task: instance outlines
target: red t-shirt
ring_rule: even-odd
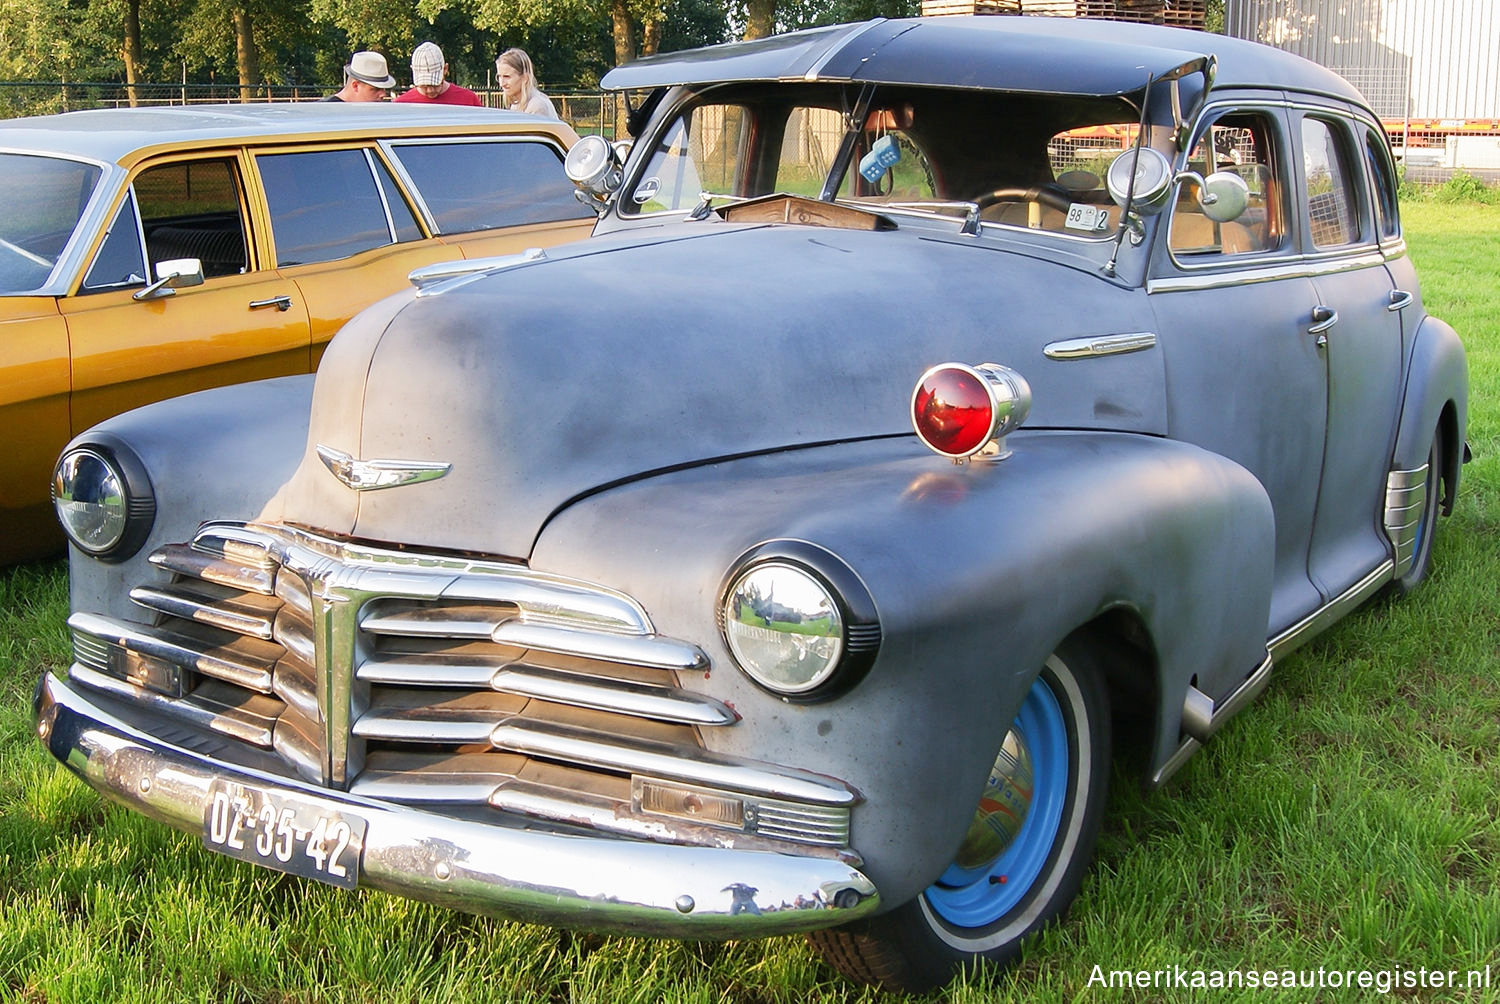
[[[456,84],[449,83],[448,87],[435,98],[429,99],[414,87],[397,96],[393,101],[400,102],[478,106],[482,105],[481,99],[475,92]]]

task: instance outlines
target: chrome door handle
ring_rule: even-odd
[[[1412,293],[1398,289],[1392,289],[1389,294],[1389,303],[1386,309],[1391,312],[1396,312],[1401,310],[1410,305],[1414,298]]]
[[[1322,335],[1338,323],[1338,312],[1324,305],[1317,305],[1312,312],[1312,319],[1314,323],[1309,327],[1308,332],[1312,334]],[[1327,339],[1322,339],[1318,344],[1325,344]]]
[[[253,310],[270,306],[274,306],[280,311],[287,311],[292,305],[292,301],[289,295],[281,295],[265,299],[251,301],[248,308]]]

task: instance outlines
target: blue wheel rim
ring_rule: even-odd
[[[1412,564],[1414,568],[1420,560],[1429,531],[1433,521],[1430,517],[1432,513],[1436,496],[1440,490],[1437,469],[1439,459],[1435,449],[1430,453],[1428,474],[1426,479],[1424,508],[1422,516],[1419,521],[1413,543],[1413,555]]]
[[[1049,686],[1039,677],[1028,693],[1012,727],[1026,745],[1031,757],[1034,782],[1034,799],[1015,839],[1005,851],[986,867],[967,871],[953,865],[924,893],[929,904],[942,920],[960,927],[977,928],[993,924],[1019,905],[1031,890],[1046,863],[1055,842],[1067,796],[1070,771],[1070,757],[1067,728],[1058,700]]]

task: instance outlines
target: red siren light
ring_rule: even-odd
[[[932,450],[957,462],[976,456],[986,459],[1003,459],[1010,454],[1004,447],[1004,436],[1021,424],[1030,410],[1031,392],[1028,383],[1015,371],[993,362],[974,366],[951,362],[937,365],[927,370],[917,382],[911,401],[911,417],[918,436]]]

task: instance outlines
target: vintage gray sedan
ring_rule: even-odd
[[[1453,329],[1426,314],[1402,234],[1385,133],[1355,90],[1329,71],[1268,47],[1190,31],[1061,19],[994,17],[871,21],[626,64],[605,80],[633,96],[634,147],[581,140],[567,166],[600,219],[593,238],[557,249],[415,271],[411,289],[363,311],[332,341],[318,375],[200,393],[118,417],[78,437],[60,460],[54,490],[71,536],[74,664],[40,682],[37,732],[57,759],[109,796],[241,859],[316,879],[543,922],[668,936],[741,937],[800,931],[852,978],[930,987],[976,959],[1003,962],[1070,903],[1088,867],[1115,755],[1134,750],[1146,784],[1161,784],[1267,684],[1274,662],[1382,589],[1409,590],[1429,572],[1437,513],[1451,509],[1465,451],[1467,367]]]

